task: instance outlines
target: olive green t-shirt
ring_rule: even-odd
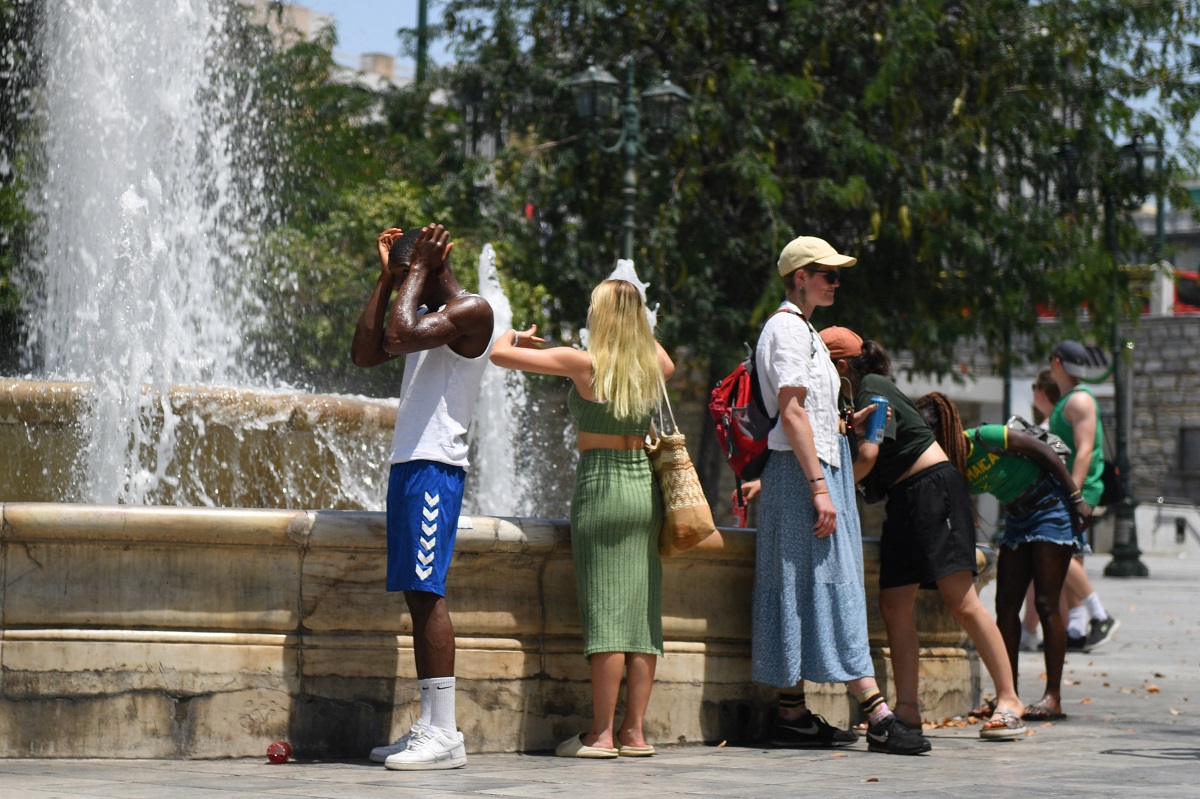
[[[886,492],[919,458],[937,439],[913,403],[890,379],[877,375],[867,375],[860,382],[856,395],[856,407],[863,408],[872,403],[871,397],[878,395],[888,399],[892,414],[886,425],[884,436],[875,465],[863,482],[868,497],[882,497]]]

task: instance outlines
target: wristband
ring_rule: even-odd
[[[1072,498],[1072,502],[1076,505],[1085,504],[1085,499],[1081,496]]]
[[[829,494],[829,490],[821,489],[823,490],[819,490],[812,492],[812,493],[814,497],[818,495],[825,494]]]
[[[514,334],[513,345],[514,348],[519,346],[519,337],[520,335],[518,331],[514,330]]]
[[[821,481],[825,479],[822,475],[821,477],[815,478],[809,480],[810,483],[815,483]]]

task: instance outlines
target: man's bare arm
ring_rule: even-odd
[[[1079,391],[1072,396],[1064,409],[1067,420],[1071,423],[1075,447],[1072,474],[1072,478],[1078,488],[1083,486],[1089,471],[1094,450],[1097,420],[1096,403],[1086,392]]]
[[[369,300],[357,323],[351,349],[352,362],[359,367],[370,368],[392,360],[397,356],[388,353],[383,346],[387,308],[396,279],[388,266],[388,252],[392,244],[402,233],[401,229],[394,228],[383,231],[377,239],[377,248],[380,255],[381,271]]]

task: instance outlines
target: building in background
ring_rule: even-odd
[[[319,13],[301,5],[288,3],[276,3],[269,0],[242,0],[252,11],[252,22],[266,26],[277,48],[284,49],[302,41],[312,41],[324,28],[335,27],[336,21],[332,15]],[[412,82],[412,75],[397,75],[395,55],[383,53],[371,53],[353,54],[334,51],[336,67],[330,76],[331,80],[341,83],[358,85],[367,90],[378,92],[391,88],[405,86]]]

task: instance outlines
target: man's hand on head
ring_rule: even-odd
[[[410,268],[414,271],[429,272],[436,271],[443,267],[454,244],[450,240],[450,233],[440,224],[431,224],[422,228],[421,232],[416,241]]]
[[[403,231],[398,228],[389,228],[380,233],[377,239],[377,247],[379,254],[381,266],[381,270],[385,273],[393,274],[389,268],[389,257],[391,248],[395,241],[403,235]]]

